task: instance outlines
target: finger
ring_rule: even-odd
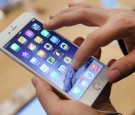
[[[100,47],[99,49],[95,51],[92,55],[99,60],[100,60],[101,55],[102,51]]]
[[[77,38],[73,41],[77,46],[79,46],[83,43],[84,39],[85,38],[79,37]]]
[[[46,29],[53,30],[60,28],[64,26],[71,26],[76,24],[83,23],[81,22],[85,19],[81,18],[82,14],[81,13],[80,15],[78,10],[76,11],[77,10],[74,11],[65,13],[55,17],[52,19],[44,23],[44,26]]]
[[[109,61],[107,65],[109,68],[116,60],[117,59],[113,59]]]
[[[46,29],[53,30],[66,26],[72,26],[76,24],[83,24],[87,26],[99,26],[103,25],[106,21],[107,20],[107,16],[106,16],[108,11],[104,10],[101,11],[100,9],[93,9],[83,8],[79,8],[79,9],[71,11],[72,12],[69,12],[61,14],[58,15],[44,23],[44,26]]]
[[[63,9],[60,11],[55,13],[50,16],[50,19],[52,19],[57,16],[61,14],[62,14],[73,11],[74,10],[78,10],[80,8],[96,8],[93,6],[91,6],[85,3],[81,2],[77,3],[79,2],[76,3],[72,2],[74,3],[69,3],[69,8]]]
[[[79,37],[75,39],[74,42],[77,46],[79,46],[83,43],[84,39],[85,38]],[[100,59],[102,50],[101,49],[100,47],[98,50],[93,53],[93,56],[98,59]]]
[[[99,48],[104,46],[108,44],[114,40],[119,39],[126,36],[128,32],[127,33],[127,28],[124,24],[123,26],[123,21],[121,24],[120,20],[118,20],[110,22],[99,28],[93,32],[88,35],[85,40],[79,48],[76,53],[72,62],[72,65],[74,69],[78,69],[79,67],[83,65],[83,64],[94,52],[95,51],[99,49]],[[80,55],[83,54],[83,56]]]
[[[111,65],[108,73],[109,81],[112,83],[116,82],[126,77],[135,71],[135,51],[132,52],[125,57],[121,58],[120,60],[116,61]]]
[[[49,109],[57,104],[55,103],[58,103],[59,99],[59,98],[52,90],[51,86],[44,81],[37,77],[33,77],[35,78],[32,78],[32,82],[36,89],[36,92],[37,96],[43,107],[46,111],[51,111]]]
[[[69,12],[80,9],[81,8],[90,8],[90,6],[86,4],[84,4],[80,3],[82,4],[71,7],[63,9],[58,12],[55,13],[50,16],[50,19],[52,19],[57,16],[60,15],[64,14],[65,13]]]
[[[55,13],[51,15],[50,14],[50,19],[52,19],[57,16],[65,13],[70,12],[74,10],[76,10],[80,7],[76,6],[75,7],[67,8]]]
[[[81,65],[82,66],[85,61],[97,50],[101,47],[106,45],[110,43],[112,40],[117,39],[118,36],[119,38],[119,28],[111,28],[109,27],[113,25],[105,25],[91,33],[87,36],[85,40],[79,48],[76,53],[73,60],[72,65],[74,69],[78,69]],[[82,55],[83,53],[83,57]]]

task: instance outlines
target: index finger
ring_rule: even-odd
[[[92,8],[78,8],[78,9],[68,12],[60,14],[51,19],[44,23],[44,27],[47,29],[53,30],[66,26],[72,26],[78,24],[83,24],[87,26],[100,26],[104,24],[106,22],[107,16],[105,16],[109,13],[105,10],[103,10],[96,8],[98,9]]]
[[[81,65],[82,66],[85,61],[91,56],[92,56],[93,53],[101,47],[102,47],[108,44],[115,39],[120,39],[118,38],[123,36],[118,35],[121,33],[119,27],[114,26],[116,27],[114,29],[113,25],[115,24],[111,23],[113,24],[107,24],[99,28],[93,32],[88,35],[82,44],[78,49],[76,53],[72,62],[72,66],[74,69],[78,69]]]

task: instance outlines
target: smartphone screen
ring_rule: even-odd
[[[31,68],[47,79],[61,89],[67,93],[73,98],[76,100],[79,100],[88,88],[99,73],[102,69],[104,65],[97,61],[93,58],[92,57],[87,60],[82,67],[77,70],[74,70],[71,66],[72,61],[76,52],[78,48],[76,46],[53,31],[47,31],[47,30],[43,28],[43,24],[34,18],[31,21],[7,43],[4,47],[6,50],[15,56],[26,64]]]

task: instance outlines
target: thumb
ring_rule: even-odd
[[[126,77],[135,71],[135,51],[132,52],[126,56],[122,58],[117,61],[116,61],[111,65],[108,73],[109,81],[112,83],[116,82]]]
[[[43,107],[46,111],[46,112],[50,113],[51,110],[49,109],[53,106],[56,105],[56,104],[59,99],[59,98],[52,90],[51,86],[47,83],[38,77],[34,77],[33,79],[32,77],[32,82],[34,86],[36,89],[36,94],[39,100]]]

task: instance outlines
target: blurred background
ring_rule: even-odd
[[[12,115],[16,114],[21,115],[28,115],[24,112],[33,111],[32,109],[36,108],[36,112],[38,110],[37,107],[41,109],[40,104],[39,104],[37,99],[33,97],[35,97],[35,92],[34,88],[31,83],[31,79],[34,75],[32,74],[6,56],[6,55],[1,52],[0,53],[0,115]],[[0,0],[0,32],[5,28],[14,20],[21,14],[24,12],[29,12],[38,17],[43,22],[47,20],[50,14],[54,13],[59,10],[67,7],[67,4],[72,1],[70,0]],[[135,74],[132,74],[131,76],[119,82],[114,84],[112,88],[111,97],[112,104],[113,104],[117,111],[123,113],[123,115],[135,115],[135,83],[134,85],[135,79]],[[84,1],[92,5],[96,5],[101,6],[107,8],[123,8],[133,10],[135,7],[135,1],[133,0],[82,0]],[[76,37],[80,36],[85,37],[89,32],[94,30],[95,28],[86,27],[81,25],[76,25],[78,26],[71,26],[73,27],[59,29],[58,32],[67,38],[73,41]],[[101,61],[105,63],[106,64],[110,59],[114,58],[118,59],[123,56],[123,55],[117,43],[118,42],[114,42],[109,45],[103,48],[103,51]],[[46,113],[41,110],[41,115]],[[81,0],[73,0],[80,2]],[[40,115],[40,112],[35,115]],[[33,100],[31,104],[31,102],[32,98]],[[0,38],[0,39],[4,39],[5,38]],[[27,103],[30,102],[29,104]],[[32,115],[34,114],[29,114]]]

